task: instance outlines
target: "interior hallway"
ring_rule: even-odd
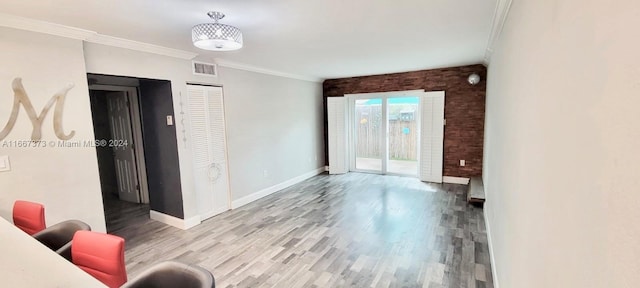
[[[108,233],[118,235],[119,231],[132,227],[136,227],[149,222],[149,216],[150,208],[148,204],[138,204],[119,200],[117,195],[109,193],[103,193],[103,202],[105,213],[105,219],[107,231]]]

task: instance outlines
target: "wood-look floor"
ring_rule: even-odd
[[[136,227],[145,224],[149,221],[149,211],[150,209],[148,204],[136,204],[119,200],[117,195],[111,194],[103,194],[103,202],[105,213],[105,219],[107,231],[108,233],[113,234],[128,227]]]
[[[466,204],[466,186],[460,185],[423,183],[414,178],[353,173],[342,175],[323,174],[239,208],[214,217],[191,229],[184,231],[146,218],[111,232],[126,238],[126,260],[129,277],[133,277],[157,262],[172,259],[199,265],[211,271],[216,279],[216,287],[487,287],[493,287],[486,234],[481,209]]]

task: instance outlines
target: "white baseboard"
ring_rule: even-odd
[[[202,221],[203,221],[219,214],[226,212],[230,210],[226,207],[223,208],[217,209],[216,209],[211,212],[207,213],[204,214],[199,217],[201,222]]]
[[[301,182],[305,180],[325,172],[327,168],[322,167],[317,169],[316,169],[288,180],[267,188],[261,190],[236,200],[232,201],[232,210],[250,203],[264,197],[286,188]]]
[[[184,226],[184,230],[194,227],[200,224],[201,222],[200,218],[199,216],[196,216],[183,220]]]
[[[496,288],[500,288],[497,276],[496,263],[494,255],[493,243],[491,235],[490,224],[488,220],[487,215],[486,209],[483,209],[483,214],[485,223],[487,238],[490,257],[491,265],[491,270],[493,282],[493,287]]]
[[[329,170],[329,166],[325,166],[324,168],[327,173]]]
[[[169,215],[159,212],[150,209],[150,218],[157,221],[179,228],[185,230],[195,226],[201,223],[199,216],[192,217],[188,219],[182,219]]]
[[[447,176],[443,176],[442,182],[443,181],[444,183],[457,184],[462,184],[467,185],[469,182],[470,178],[459,177]]]

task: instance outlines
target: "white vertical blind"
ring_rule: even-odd
[[[347,125],[346,102],[346,98],[342,97],[327,97],[327,104],[328,129],[329,171],[330,174],[340,174],[347,173],[349,170],[347,151]]]
[[[421,108],[421,129],[420,174],[420,180],[429,182],[442,183],[443,171],[443,152],[444,130],[444,104],[445,95],[444,91],[439,91],[435,92],[426,92],[421,98],[420,104]]]
[[[196,195],[198,203],[198,210],[202,220],[212,217],[229,209],[228,167],[227,163],[225,122],[223,97],[222,88],[192,85],[187,85],[190,130],[194,168],[194,176]]]

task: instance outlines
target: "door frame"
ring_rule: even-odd
[[[420,173],[421,133],[421,113],[414,114],[417,126],[417,150],[417,157],[418,165],[415,175],[411,175],[395,173],[388,173],[387,168],[389,153],[388,109],[387,99],[392,98],[415,97],[420,98],[426,94],[424,89],[408,90],[400,91],[380,92],[345,94],[344,97],[347,98],[347,111],[348,125],[347,125],[349,157],[349,171],[377,174],[413,177],[419,178]],[[359,99],[375,99],[377,98],[382,99],[381,103],[383,116],[382,123],[382,130],[385,135],[380,142],[382,154],[381,157],[381,171],[356,169],[356,156],[355,116],[355,101]],[[419,103],[417,112],[421,111],[421,107]]]
[[[139,95],[139,91],[137,87],[129,86],[101,85],[94,84],[89,86],[89,90],[119,92],[128,92],[127,95],[130,104],[129,109],[134,142],[134,154],[136,166],[136,171],[138,175],[139,190],[141,203],[148,204],[150,203],[149,196],[148,181],[146,171],[146,166],[144,154],[144,146],[142,132],[141,114],[140,110]]]

